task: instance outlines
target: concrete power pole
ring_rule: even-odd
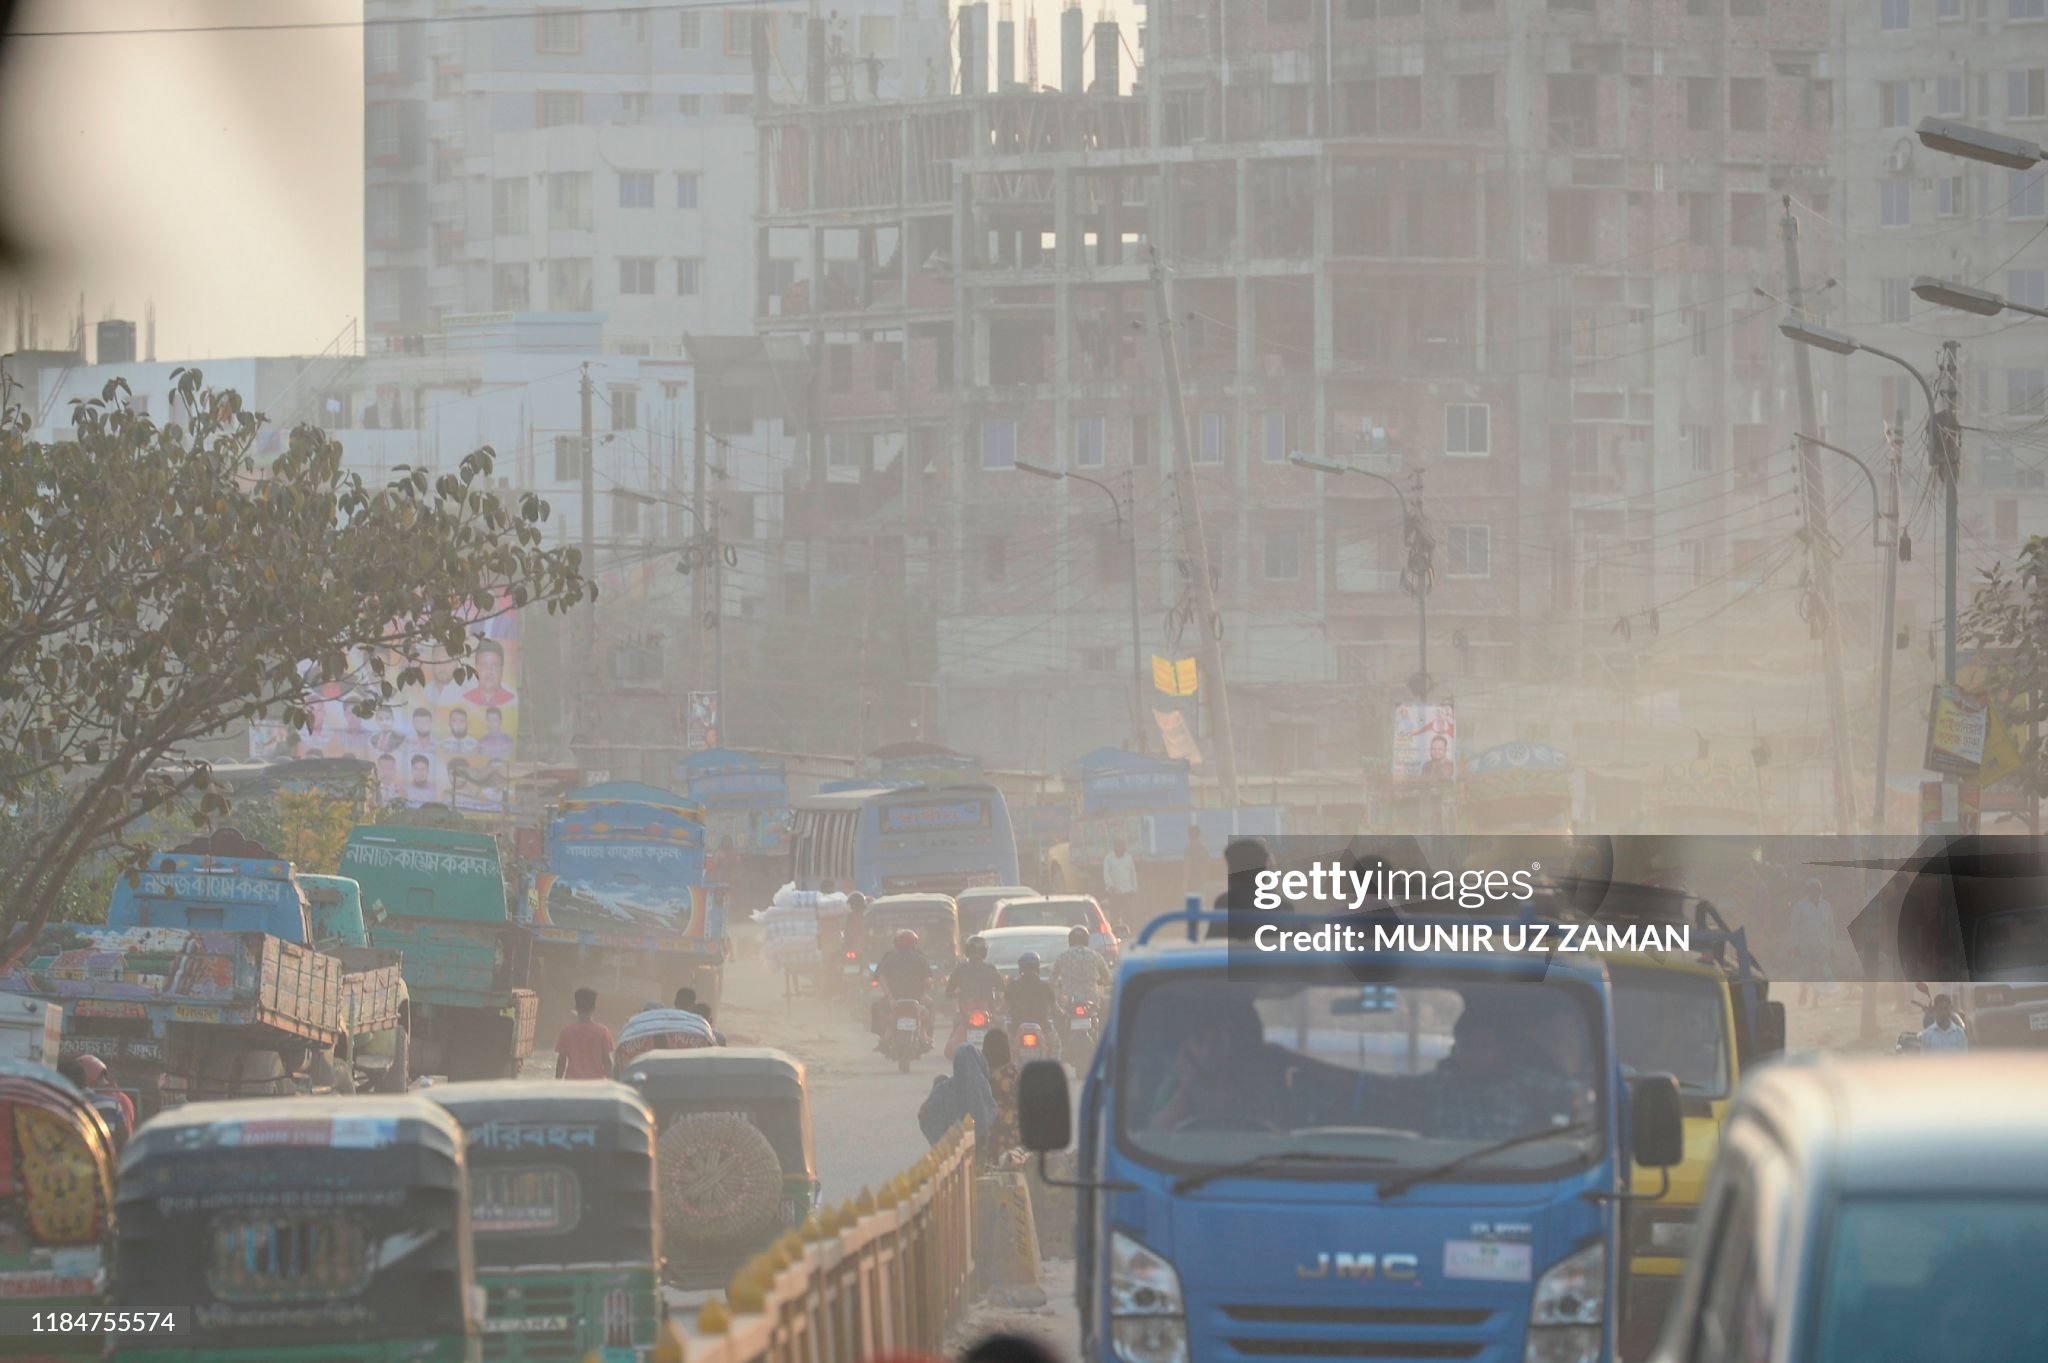
[[[1817,449],[1803,438],[1800,443],[1800,471],[1809,565],[1821,618],[1820,622],[1835,771],[1835,823],[1839,833],[1854,833],[1856,824],[1849,728],[1834,574],[1835,553],[1830,534],[1824,470]],[[1782,220],[1788,302],[1796,319],[1805,320],[1797,247],[1798,225],[1786,195]],[[1808,346],[1793,345],[1802,432],[1816,433],[1819,429]]]
[[[583,573],[594,579],[596,572],[595,537],[594,529],[595,503],[593,415],[593,384],[587,362],[582,366],[580,382],[580,434],[579,457],[580,483],[580,548]],[[579,708],[579,721],[588,716],[594,703],[593,691],[597,675],[597,608],[593,601],[584,607],[583,694]],[[584,726],[580,721],[575,727],[581,730]]]
[[[1220,780],[1228,805],[1237,805],[1237,769],[1221,638],[1221,621],[1215,601],[1198,492],[1193,471],[1187,417],[1181,388],[1176,339],[1167,298],[1165,276],[1155,248],[1152,252],[1151,276],[1155,330],[1160,353],[1172,432],[1170,467],[1185,552],[1189,558],[1202,630],[1203,649],[1202,666],[1207,675],[1199,684],[1209,689]]]

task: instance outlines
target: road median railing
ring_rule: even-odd
[[[971,1121],[957,1126],[907,1170],[881,1188],[815,1215],[736,1272],[723,1300],[704,1304],[686,1341],[689,1363],[849,1363],[891,1352],[937,1352],[972,1300],[975,1270],[975,1147]]]

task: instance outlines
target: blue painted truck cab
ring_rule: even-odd
[[[1094,1363],[1231,1363],[1291,1358],[1462,1359],[1480,1363],[1591,1363],[1611,1356],[1625,1258],[1618,1237],[1636,1140],[1616,1049],[1606,966],[1597,958],[1419,951],[1345,956],[1256,952],[1243,942],[1156,940],[1166,925],[1224,922],[1207,913],[1158,919],[1120,963],[1103,1044],[1082,1086],[1078,1128],[1077,1290],[1086,1356]],[[1677,1158],[1677,1089],[1660,1077],[1644,1081],[1661,1092],[1637,1100],[1663,1132],[1653,1162]]]

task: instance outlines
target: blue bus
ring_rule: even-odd
[[[794,803],[791,878],[801,890],[821,890],[828,881],[839,891],[857,890],[869,896],[914,892],[953,894],[976,885],[1018,884],[1018,858],[1009,813],[1002,793],[990,784],[909,785],[876,783],[825,791]]]
[[[1617,1052],[1610,980],[1599,957],[1431,949],[1346,956],[1303,949],[1279,954],[1201,936],[1225,928],[1226,915],[1191,909],[1153,922],[1120,962],[1101,1045],[1083,1082],[1078,1123],[1068,1117],[1066,1078],[1028,1066],[1019,1099],[1026,1141],[1044,1151],[1079,1135],[1076,1282],[1086,1363],[1332,1357],[1593,1363],[1612,1357],[1626,1261],[1620,1208],[1631,1190],[1631,1160],[1668,1169],[1683,1142],[1678,1089],[1668,1075],[1625,1081]]]

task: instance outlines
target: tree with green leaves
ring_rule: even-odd
[[[2048,722],[2048,538],[2036,537],[2027,540],[2013,566],[2000,562],[1990,567],[1959,621],[1958,635],[1964,646],[1980,651],[1987,688],[2005,722],[2023,730]],[[2005,782],[2038,797],[2048,797],[2048,739],[2037,735],[2022,741],[2020,770]]]
[[[10,402],[0,414],[0,843],[13,853],[0,862],[0,967],[13,962],[63,904],[72,872],[112,850],[144,854],[151,825],[219,821],[229,799],[194,749],[262,718],[309,726],[309,678],[349,676],[353,659],[366,656],[369,681],[353,701],[365,715],[424,674],[417,659],[445,656],[466,664],[476,623],[531,604],[558,613],[596,595],[574,548],[545,548],[546,503],[530,494],[514,498],[491,489],[492,450],[470,453],[451,474],[401,468],[388,484],[373,487],[344,467],[342,447],[320,430],[299,426],[273,461],[255,457],[262,420],[233,392],[208,389],[196,368],[174,373],[172,410],[188,418],[159,425],[133,406],[124,380],[73,406],[71,439],[34,441],[29,413]]]

